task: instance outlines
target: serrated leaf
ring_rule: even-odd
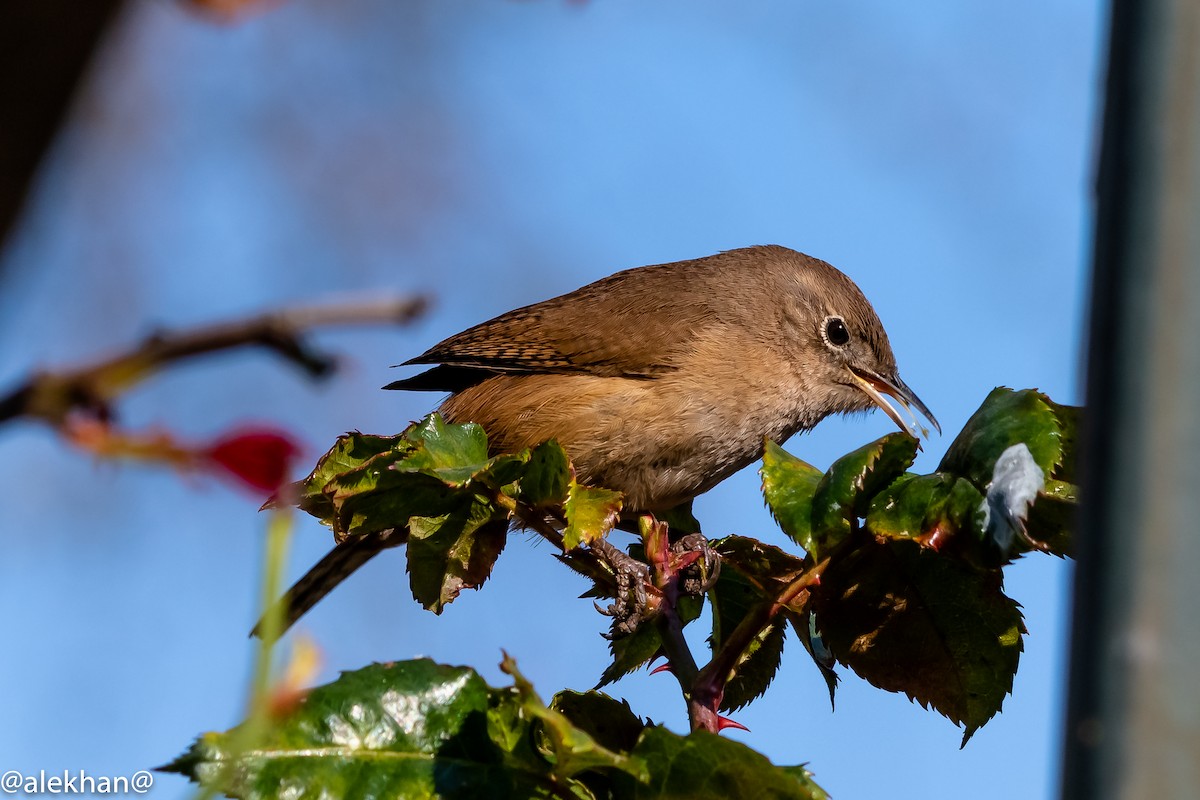
[[[461,495],[448,487],[441,479],[421,473],[402,473],[386,472],[383,481],[373,480],[369,488],[365,482],[349,489],[335,481],[331,483],[331,501],[337,510],[332,520],[337,541],[341,541],[348,537],[394,528],[405,527],[412,516],[436,516],[449,513],[461,504]]]
[[[812,555],[818,559],[822,558],[850,535],[853,520],[866,514],[869,501],[880,491],[901,476],[914,461],[918,444],[917,440],[905,433],[897,432],[885,436],[846,455],[834,462],[821,480],[814,493],[812,516]]]
[[[779,548],[749,537],[732,535],[710,541],[710,547],[720,555],[723,569],[732,568],[756,585],[776,594],[807,570],[805,560],[786,552]]]
[[[408,562],[411,589],[415,599],[428,609],[440,614],[445,605],[454,600],[463,588],[479,588],[488,577],[507,539],[508,522],[506,514],[485,498],[471,496],[460,500],[452,511],[436,517],[411,517],[409,521]]]
[[[812,511],[814,494],[823,477],[823,472],[788,453],[772,441],[766,440],[761,471],[763,495],[773,516],[784,532],[801,547],[810,552],[813,548],[812,523]]]
[[[334,509],[324,491],[327,484],[337,476],[359,467],[368,460],[382,453],[407,450],[412,446],[401,436],[382,436],[363,434],[357,431],[352,431],[339,437],[331,448],[320,458],[309,476],[296,484],[297,504],[301,509],[323,521],[329,522],[334,514]]]
[[[1078,511],[1078,489],[1074,484],[1050,479],[1029,510],[1026,526],[1029,537],[1045,546],[1048,552],[1063,557],[1074,557],[1073,533]],[[1025,544],[1018,541],[1019,546]]]
[[[743,707],[764,693],[772,681],[780,663],[784,642],[785,620],[779,615],[764,627],[737,660],[725,685],[720,711],[732,711]],[[723,569],[709,592],[709,597],[712,607],[712,632],[709,638],[709,645],[714,654],[724,647],[727,639],[752,610],[771,599],[763,590],[734,569]]]
[[[202,785],[235,798],[293,796],[297,798],[383,796],[413,798],[452,797],[468,799],[507,783],[506,790],[492,796],[515,797],[541,780],[539,775],[501,774],[497,767],[503,755],[487,737],[485,714],[491,697],[488,687],[473,670],[437,665],[427,659],[390,665],[375,665],[342,675],[336,682],[313,690],[292,714],[268,731],[266,740],[246,751],[234,751],[237,730],[203,735],[184,755],[163,769],[183,774]]]
[[[991,482],[996,461],[1007,448],[1019,443],[1025,443],[1038,466],[1050,477],[1058,470],[1063,458],[1062,424],[1046,396],[1035,390],[1015,391],[999,386],[991,392],[950,446],[938,467],[938,471],[963,476],[984,493]]]
[[[646,725],[632,710],[627,700],[618,700],[606,694],[597,691],[581,692],[565,690],[555,695],[551,703],[551,708],[561,713],[574,725],[587,733],[602,746],[617,752],[628,752],[634,748]]]
[[[552,763],[551,769],[553,776],[560,778],[571,778],[584,771],[596,769],[620,769],[641,782],[648,780],[648,772],[641,760],[611,750],[598,743],[589,733],[573,724],[569,718],[558,710],[545,706],[529,681],[517,670],[515,663],[507,654],[500,668],[512,677],[525,715],[542,723],[538,732]]]
[[[567,455],[561,446],[555,441],[551,440],[535,447],[529,455],[528,466],[521,480],[520,489],[520,498],[534,508],[541,508],[560,505],[566,502],[571,481],[571,469]]]
[[[333,797],[396,797],[452,800],[592,797],[585,783],[568,774],[561,759],[549,757],[534,745],[551,724],[557,735],[570,743],[575,774],[590,769],[585,760],[610,772],[631,767],[635,780],[644,776],[637,758],[624,753],[607,753],[563,716],[541,706],[532,690],[490,689],[472,669],[439,665],[425,659],[373,666],[343,674],[337,681],[310,691],[297,708],[267,731],[265,740],[246,750],[235,751],[239,730],[203,735],[184,755],[162,769],[181,773],[203,786],[236,798],[289,797],[304,800]]]
[[[835,657],[878,688],[903,693],[965,727],[964,742],[996,713],[1011,690],[1021,651],[1024,628],[1017,604],[1003,594],[1001,570],[982,571],[907,539],[868,542],[831,564],[811,594],[819,631]]]
[[[439,414],[433,413],[428,416],[405,432],[406,439],[417,446],[407,457],[392,464],[391,469],[404,472],[421,472],[438,477],[451,486],[462,486],[489,465],[487,438],[483,428],[475,423],[459,424],[446,424]]]
[[[835,709],[835,696],[839,677],[833,668],[836,660],[825,644],[816,628],[814,615],[807,609],[801,614],[785,608],[782,613],[786,616],[796,634],[826,683],[831,703],[831,710]]]
[[[563,531],[564,549],[570,550],[582,544],[590,543],[607,535],[617,523],[622,506],[623,497],[620,492],[584,486],[572,480],[569,487],[565,508],[567,524]]]
[[[873,535],[893,539],[908,538],[935,549],[943,549],[953,540],[958,549],[976,549],[983,544],[982,511],[983,496],[968,480],[943,473],[928,475],[905,475],[886,488],[872,499],[866,517],[866,527]],[[954,540],[961,531],[967,535],[964,541]]]
[[[662,800],[684,798],[691,800],[728,800],[732,798],[754,798],[758,800],[828,800],[828,795],[813,781],[810,773],[802,767],[776,767],[764,756],[737,742],[701,730],[682,737],[660,726],[646,729],[633,753],[647,764],[651,773],[648,784],[636,784],[631,777],[620,775],[614,777],[614,797],[642,800]]]
[[[1077,472],[1077,463],[1078,441],[1082,424],[1083,408],[1055,403],[1047,398],[1047,404],[1059,422],[1061,456],[1059,464],[1047,477],[1055,480],[1073,484],[1078,483]]]
[[[603,672],[595,689],[599,689],[616,681],[647,663],[661,650],[662,641],[657,629],[653,624],[641,624],[629,635],[613,639],[610,643],[610,651],[614,659]]]

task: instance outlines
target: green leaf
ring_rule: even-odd
[[[1026,444],[1036,464],[1049,476],[1054,474],[1063,461],[1063,427],[1048,398],[1035,390],[1015,391],[1000,386],[991,392],[980,407],[972,416],[951,445],[937,470],[965,477],[983,493],[992,480],[995,462],[1008,447],[1022,442]]]
[[[323,521],[329,522],[335,512],[324,491],[327,484],[336,477],[360,466],[366,461],[383,453],[408,450],[412,446],[401,436],[382,436],[363,434],[355,430],[339,437],[331,449],[320,458],[309,476],[295,484],[298,507]]]
[[[715,652],[754,606],[778,597],[784,588],[807,570],[805,561],[778,548],[748,537],[730,536],[709,543],[721,557],[722,569],[717,582],[708,595],[713,609],[713,632],[708,643]],[[763,629],[740,659],[725,689],[721,710],[734,710],[747,704],[765,692],[779,666],[785,637],[786,617],[781,615]]]
[[[956,546],[977,549],[983,543],[982,512],[983,495],[966,479],[942,473],[928,475],[905,475],[874,497],[866,515],[866,528],[874,535],[892,539],[907,538],[940,550],[961,531],[968,534],[966,541],[955,541]]]
[[[605,775],[628,769],[632,782],[647,777],[638,758],[625,752],[609,752],[562,714],[545,708],[527,683],[515,689],[492,689],[471,669],[444,666],[423,660],[375,665],[342,675],[336,682],[312,690],[297,708],[269,729],[264,740],[245,750],[234,750],[240,729],[201,736],[186,753],[162,769],[184,774],[204,787],[236,798],[291,797],[303,800],[332,797],[440,798],[450,800],[594,797],[577,775]]]
[[[373,796],[429,798],[448,790],[448,796],[466,798],[505,782],[508,791],[495,796],[516,796],[517,787],[532,788],[539,776],[503,775],[497,769],[503,755],[487,737],[485,713],[491,698],[488,687],[474,671],[421,660],[389,665],[375,665],[342,675],[336,682],[313,690],[296,710],[268,732],[266,740],[243,752],[231,750],[238,730],[203,735],[185,754],[163,769],[183,774],[206,787],[236,798],[294,796],[298,798]]]
[[[661,650],[662,640],[654,624],[642,624],[631,634],[611,640],[610,645],[613,661],[603,672],[599,681],[595,688],[599,689],[616,681],[647,663]]]
[[[667,524],[670,530],[677,535],[683,535],[701,532],[700,524],[692,512],[693,501],[689,500],[672,508],[655,514],[658,521]]]
[[[405,438],[417,446],[409,456],[392,464],[392,470],[414,472],[418,471],[441,478],[450,486],[462,486],[488,466],[488,448],[486,435],[482,427],[474,423],[460,424],[446,424],[439,414],[433,413],[405,431]]]
[[[573,724],[565,714],[544,705],[531,685],[517,669],[514,661],[506,655],[500,669],[514,678],[515,688],[520,698],[522,709],[529,718],[536,719],[542,724],[539,732],[550,757],[552,775],[561,778],[570,778],[583,771],[600,768],[614,768],[626,772],[641,782],[645,782],[649,776],[644,764],[638,759],[612,751],[599,744],[589,733]]]
[[[627,752],[633,749],[646,726],[634,713],[627,700],[619,700],[598,691],[581,692],[567,690],[557,693],[551,703],[551,708],[561,713],[574,725],[587,733],[602,746],[617,752]]]
[[[764,693],[773,679],[781,659],[787,622],[781,616],[777,617],[763,628],[739,658],[725,686],[720,711],[731,711],[741,708]],[[729,636],[753,609],[770,599],[764,591],[734,569],[723,569],[709,592],[709,599],[712,605],[712,633],[709,638],[709,645],[715,655],[724,645]]]
[[[1030,508],[1026,525],[1029,536],[1046,547],[1049,552],[1062,557],[1074,557],[1073,531],[1076,519],[1078,499],[1076,485],[1062,481],[1050,480]],[[1026,548],[1026,544],[1018,539],[1017,544]]]
[[[760,471],[764,496],[771,513],[784,532],[797,544],[809,552],[813,551],[812,518],[813,498],[823,476],[820,470],[789,454],[773,441],[766,440],[762,467]]]
[[[449,513],[461,504],[460,495],[449,489],[441,479],[421,473],[400,473],[384,470],[382,481],[378,476],[361,480],[355,487],[347,487],[340,478],[330,483],[331,501],[336,509],[333,526],[339,541],[349,537],[392,528],[405,527],[412,516],[437,516]]]
[[[489,576],[495,562],[507,541],[508,517],[485,498],[470,496],[459,501],[454,510],[436,517],[412,517],[409,521],[408,566],[413,596],[426,608],[440,614],[444,606],[455,599],[462,589],[479,587]]]
[[[723,567],[734,569],[751,582],[776,596],[780,591],[809,568],[804,560],[779,548],[749,537],[731,535],[710,542],[710,547],[720,555]]]
[[[570,550],[584,543],[590,543],[607,535],[617,523],[622,505],[623,496],[620,492],[584,486],[572,480],[569,487],[565,508],[567,524],[563,532],[565,550]]]
[[[551,440],[536,447],[530,453],[527,469],[520,483],[520,498],[535,508],[561,505],[567,500],[569,487],[571,483],[571,469],[566,453],[556,441]]]
[[[1001,570],[982,571],[905,538],[881,542],[870,541],[832,562],[811,594],[820,635],[836,658],[877,687],[905,694],[926,706],[931,706],[965,729],[964,742],[997,712],[1011,689],[1022,646],[1023,623],[1016,603],[1003,594]]]
[[[828,800],[828,796],[812,779],[811,774],[801,767],[776,767],[764,756],[737,742],[702,731],[681,736],[660,727],[646,729],[633,753],[646,763],[651,773],[648,785],[635,783],[631,777],[619,774],[613,777],[614,797],[641,800],[687,799],[692,800],[728,800],[732,798],[753,798],[757,800]]]
[[[814,616],[810,609],[800,613],[785,608],[782,613],[786,616],[796,634],[826,683],[831,703],[831,710],[835,709],[835,696],[839,677],[832,667],[837,662],[816,629]]]
[[[1067,483],[1078,483],[1077,468],[1078,439],[1082,424],[1083,408],[1058,404],[1046,399],[1047,404],[1059,422],[1060,430],[1060,445],[1062,452],[1060,462],[1056,469],[1049,473],[1047,477]]]
[[[812,547],[809,551],[818,559],[822,558],[850,535],[853,520],[866,514],[868,504],[874,495],[900,477],[914,461],[918,445],[917,440],[905,433],[897,432],[885,436],[846,455],[834,462],[819,483],[813,496],[812,525]]]

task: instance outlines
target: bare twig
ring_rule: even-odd
[[[61,428],[70,414],[81,412],[102,420],[112,416],[111,402],[121,393],[166,365],[193,357],[244,346],[261,346],[300,367],[315,379],[326,376],[336,367],[333,357],[312,347],[305,337],[314,328],[347,325],[406,324],[423,312],[428,303],[422,296],[339,303],[274,311],[256,317],[181,331],[156,332],[127,352],[73,369],[37,372],[0,399],[0,423],[22,416],[33,416]]]

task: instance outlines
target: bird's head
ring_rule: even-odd
[[[783,323],[801,371],[812,385],[823,387],[825,413],[862,411],[878,406],[903,430],[918,438],[929,432],[918,425],[913,410],[920,412],[940,433],[940,426],[933,414],[900,377],[886,332],[874,309],[853,281],[828,263],[805,257],[803,268],[792,272],[789,289],[783,294]],[[889,398],[909,413],[907,420]]]

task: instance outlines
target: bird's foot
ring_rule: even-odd
[[[612,628],[605,638],[614,639],[629,635],[647,618],[652,615],[657,607],[657,596],[652,603],[651,594],[658,595],[650,580],[650,567],[602,539],[591,543],[590,548],[613,573],[615,584],[614,601],[605,608],[596,605],[597,611],[612,618]]]

